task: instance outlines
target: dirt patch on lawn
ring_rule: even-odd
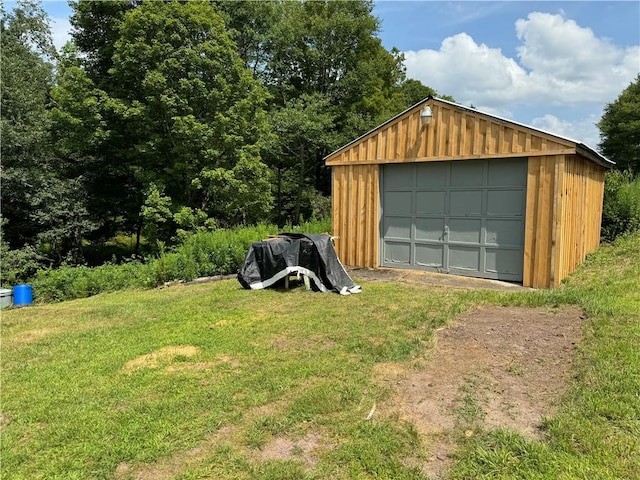
[[[431,477],[440,478],[446,470],[457,435],[473,436],[479,429],[500,427],[514,430],[530,437],[538,437],[543,418],[554,414],[559,399],[569,384],[576,344],[580,339],[581,322],[584,317],[581,310],[571,307],[557,309],[485,307],[476,309],[458,318],[455,323],[437,332],[432,356],[419,368],[407,371],[397,365],[387,364],[380,365],[377,373],[384,381],[393,382],[394,396],[384,408],[387,414],[394,414],[415,425],[427,444],[430,456],[427,460],[408,459],[413,466],[418,462],[424,473]]]
[[[192,468],[196,469],[204,462],[211,461],[216,449],[226,446],[233,446],[234,450],[250,461],[259,463],[274,460],[296,461],[301,462],[308,468],[312,468],[318,461],[318,453],[332,446],[319,431],[308,431],[302,436],[275,436],[260,447],[249,447],[246,443],[246,433],[250,425],[259,419],[284,410],[287,404],[286,400],[280,400],[275,402],[251,408],[244,413],[241,420],[236,425],[224,425],[204,438],[198,445],[190,449],[177,451],[170,455],[151,463],[120,463],[116,468],[113,476],[115,480],[169,480],[177,477]]]
[[[308,432],[304,437],[297,439],[280,436],[273,439],[259,450],[255,456],[261,461],[272,460],[300,460],[309,468],[314,466],[317,462],[317,458],[314,454],[319,447],[322,439],[321,435],[315,432]]]
[[[125,462],[118,465],[114,473],[114,480],[169,480],[176,477],[187,468],[194,467],[210,455],[213,450],[218,446],[227,442],[232,441],[237,433],[237,428],[230,426],[224,426],[207,437],[201,444],[189,450],[177,453],[149,464],[132,464]]]

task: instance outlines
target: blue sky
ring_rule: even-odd
[[[595,148],[600,139],[596,125],[606,104],[612,102],[640,71],[640,2],[554,1],[490,1],[438,2],[396,1],[376,1],[374,13],[381,21],[381,38],[386,48],[396,47],[405,54],[407,74],[436,89],[439,93],[451,95],[460,103],[545,130],[581,141]]]
[[[404,52],[408,77],[415,78],[466,105],[472,104],[481,110],[581,141],[593,147],[597,146],[599,135],[595,124],[600,118],[606,104],[612,102],[640,71],[640,1],[417,1],[385,0],[375,2],[373,14],[381,21],[380,38],[386,48],[395,47]],[[70,8],[65,1],[44,1],[43,6],[51,17],[54,40],[59,48],[68,38]]]

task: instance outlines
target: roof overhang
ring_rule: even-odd
[[[606,168],[611,169],[615,167],[615,162],[608,159],[591,148],[585,144],[581,143],[576,143],[576,153]]]

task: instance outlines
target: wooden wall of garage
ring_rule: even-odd
[[[564,159],[560,158],[557,166],[556,213],[554,235],[555,251],[553,252],[554,274],[551,280],[552,285],[556,286],[584,260],[587,254],[596,250],[599,245],[604,188],[604,177],[605,169],[577,155],[566,155]]]
[[[587,254],[595,251],[599,244],[604,186],[604,168],[589,161],[578,155],[551,155],[528,158],[527,202],[525,225],[524,274],[523,285],[536,288],[545,288],[556,286],[584,260]]]
[[[378,266],[379,230],[379,165],[346,165],[334,167],[332,172],[333,180],[332,200],[333,230],[332,234],[338,237],[335,241],[336,251],[343,264],[347,265],[374,268]]]
[[[538,157],[529,157],[528,164],[527,193],[526,199],[523,285],[536,288],[545,288],[550,286],[552,271],[552,259],[554,220],[554,199],[556,188],[556,156],[550,155]]]

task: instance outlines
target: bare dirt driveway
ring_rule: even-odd
[[[429,451],[427,458],[406,460],[419,467],[431,478],[440,478],[446,471],[457,435],[473,436],[481,429],[501,427],[517,431],[528,437],[537,437],[543,419],[553,414],[558,401],[569,385],[576,345],[580,341],[583,312],[575,307],[549,308],[523,308],[490,306],[475,309],[459,317],[450,325],[439,330],[435,337],[435,347],[430,356],[417,366],[409,367],[397,364],[380,364],[377,370],[378,380],[390,384],[394,393],[390,401],[378,407],[378,414],[396,416],[415,425]],[[404,282],[440,288],[472,289],[527,290],[516,284],[448,275],[389,269],[359,269],[350,271],[351,275],[364,282]]]

